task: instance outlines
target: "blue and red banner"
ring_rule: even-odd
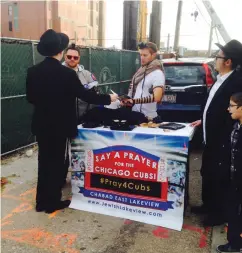
[[[188,151],[188,138],[186,137],[143,134],[128,132],[120,132],[88,129],[79,129],[79,134],[72,144],[72,166],[73,170],[72,181],[73,196],[71,207],[77,209],[96,212],[139,221],[180,230],[182,225],[184,205],[184,197],[186,174],[186,167]]]

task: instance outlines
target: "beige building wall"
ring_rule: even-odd
[[[66,33],[69,37],[72,42],[76,42],[78,44],[85,44],[88,32],[87,26],[88,16],[88,2],[87,0],[84,0],[80,1],[58,1],[58,7],[57,5],[59,22],[60,27],[60,31]]]
[[[45,31],[47,27],[46,20],[46,1],[6,1],[1,4],[1,37],[10,37],[28,39],[34,40],[38,40],[41,34]],[[12,25],[12,31],[10,30]]]
[[[69,37],[71,42],[75,42],[81,45],[87,45],[98,46],[98,38],[105,38],[105,22],[106,8],[105,3],[103,4],[96,0],[60,0],[54,1],[48,0],[44,1],[5,1],[6,3],[2,4],[1,13],[1,33],[2,37],[9,37],[27,39],[38,40],[44,31],[51,28],[58,32],[65,32]],[[102,11],[103,22],[101,22],[99,12],[100,8]],[[99,45],[104,46],[105,39],[103,42]],[[102,28],[99,30],[99,25]],[[12,25],[12,32],[11,29],[11,23]]]
[[[92,0],[94,1],[88,1],[88,10],[89,14],[88,21],[88,35],[87,44],[90,45],[94,45],[92,46],[98,45],[98,39],[99,33],[98,29],[99,23],[99,1]]]
[[[106,2],[104,1],[99,1],[99,17],[98,34],[98,46],[103,47],[105,47],[106,46],[105,39],[106,34],[105,36],[106,20]]]

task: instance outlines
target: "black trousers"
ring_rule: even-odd
[[[226,210],[225,205],[226,207],[226,197],[228,189],[228,184],[227,180],[225,181],[219,180],[218,178],[216,179],[204,176],[202,178],[202,199],[204,207],[206,208],[209,216],[214,218],[218,220],[221,220],[225,222],[227,221],[227,217]]]
[[[202,175],[202,199],[204,206],[206,209],[210,218],[225,222],[227,221],[225,205],[226,196],[230,183],[230,166],[229,155],[225,155],[226,153],[222,154],[222,152],[216,143],[212,146],[207,146],[205,145],[202,158],[201,177]],[[219,161],[223,161],[222,163]]]
[[[37,140],[39,149],[38,158],[38,180],[37,185],[36,204],[41,206],[48,207],[53,207],[61,200],[62,194],[62,188],[64,179],[66,176],[66,152],[67,138],[63,137],[42,135],[44,136],[37,136]]]
[[[227,197],[227,204],[228,224],[228,230],[227,237],[228,241],[234,249],[235,248],[242,248],[242,239],[239,234],[242,234],[242,216],[241,205],[240,200],[241,202],[241,196],[238,196],[238,192],[236,192],[236,191],[233,185],[232,185],[229,190]]]

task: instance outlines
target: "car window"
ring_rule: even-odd
[[[195,66],[197,65],[188,65],[190,66],[184,65],[164,65],[165,75],[166,79],[166,83],[167,85],[176,86],[184,86],[198,84],[205,84],[205,72],[202,66],[201,65]]]

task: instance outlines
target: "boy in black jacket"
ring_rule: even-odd
[[[231,134],[231,155],[230,186],[227,198],[228,224],[228,233],[227,235],[228,243],[224,245],[219,245],[217,248],[217,252],[221,253],[226,252],[242,252],[242,93],[236,93],[231,96],[228,110],[231,115],[232,119],[237,120],[234,126],[233,130]]]

